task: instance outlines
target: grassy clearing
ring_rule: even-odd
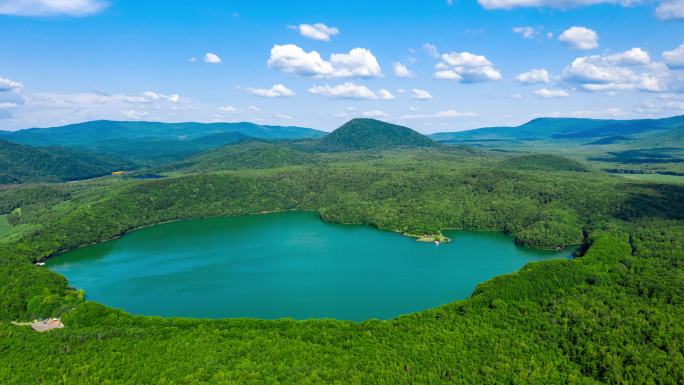
[[[633,179],[652,182],[665,183],[680,184],[684,184],[684,176],[669,175],[653,174],[630,174],[628,175],[624,175],[625,178]]]

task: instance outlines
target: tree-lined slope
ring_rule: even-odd
[[[83,179],[109,174],[113,171],[129,169],[132,165],[129,163],[113,157],[68,149],[59,147],[35,147],[16,144],[0,139],[0,184],[9,184],[31,182],[56,182]]]
[[[416,147],[433,147],[437,145],[433,140],[409,128],[380,121],[379,120],[358,118],[350,121],[340,127],[320,140],[319,148],[328,151],[380,150],[401,147],[415,148]]]
[[[181,161],[158,167],[157,172],[179,171],[192,173],[242,169],[264,169],[295,165],[314,164],[317,158],[312,154],[295,150],[285,145],[258,141],[246,140],[239,143],[219,147],[191,156]]]
[[[544,154],[528,154],[530,155],[514,156],[506,159],[499,164],[502,166],[510,169],[521,170],[533,170],[556,171],[577,171],[584,172],[588,171],[587,167],[577,161],[556,155]]]

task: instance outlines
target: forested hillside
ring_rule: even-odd
[[[528,155],[515,156],[508,158],[501,162],[502,166],[507,168],[521,170],[535,170],[558,171],[588,171],[588,168],[580,162],[560,156],[545,154],[532,154]]]
[[[216,148],[187,158],[181,161],[159,167],[156,171],[161,172],[176,171],[191,172],[195,173],[225,170],[246,169],[251,168],[262,169],[294,165],[299,165],[315,163],[316,157],[310,153],[298,151],[287,146],[265,142],[247,141],[236,145],[228,145]]]
[[[47,181],[55,182],[84,179],[105,175],[117,170],[126,170],[132,167],[131,163],[116,157],[72,150],[58,147],[35,147],[16,144],[0,139],[0,184],[10,184]]]
[[[351,120],[323,138],[320,142],[318,147],[324,150],[331,151],[342,151],[365,150],[375,149],[376,150],[388,149],[398,147],[429,147],[436,146],[435,142],[423,135],[409,128],[387,123],[373,119],[363,119],[360,118]]]

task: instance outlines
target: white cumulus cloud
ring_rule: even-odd
[[[433,98],[433,97],[428,91],[419,89],[412,89],[411,92],[412,97],[416,99],[423,100],[428,100]]]
[[[371,111],[363,111],[362,114],[364,117],[375,118],[385,118],[389,116],[386,112],[379,110],[373,110]]]
[[[562,98],[570,96],[567,92],[561,89],[551,89],[543,88],[541,89],[535,90],[534,93],[538,96],[542,98]]]
[[[285,86],[281,84],[276,84],[269,88],[253,88],[251,87],[245,88],[246,91],[254,95],[258,96],[271,98],[280,97],[291,97],[296,95],[295,92],[289,89]]]
[[[129,103],[152,103],[162,101],[173,103],[178,103],[181,99],[178,94],[165,94],[151,91],[147,91],[143,93],[136,95],[127,95],[123,96],[124,102]]]
[[[563,70],[562,80],[568,83],[576,84],[586,91],[597,92],[609,92],[635,89],[653,92],[660,92],[672,87],[678,88],[675,84],[679,82],[678,78],[672,74],[663,63],[652,63],[645,52],[637,48],[626,51],[622,53],[605,56],[595,55],[576,58],[572,63]]]
[[[312,94],[324,96],[332,98],[349,99],[383,100],[387,100],[394,99],[394,97],[388,90],[384,89],[374,92],[364,85],[354,84],[356,83],[348,82],[334,86],[327,85],[321,86],[314,86],[308,89],[308,92]]]
[[[633,83],[637,80],[637,76],[631,69],[614,65],[598,55],[590,56],[576,58],[571,64],[564,69],[562,77],[566,82],[571,83],[579,84],[585,89],[589,91],[602,91],[617,90],[633,88]]]
[[[571,48],[581,50],[588,50],[596,48],[599,46],[598,41],[599,38],[596,32],[588,28],[580,26],[573,26],[562,33],[558,40],[562,43]]]
[[[530,84],[549,83],[550,79],[548,71],[545,69],[533,69],[529,71],[518,75],[516,79],[523,84]]]
[[[414,119],[425,119],[438,118],[442,119],[472,117],[477,116],[477,114],[473,112],[466,112],[458,111],[454,109],[445,110],[430,114],[412,114],[402,115],[400,119],[407,119],[405,120]]]
[[[605,60],[599,55],[588,56],[576,58],[569,66],[564,69],[563,76],[565,80],[576,83],[608,83],[630,81],[635,78],[634,72],[630,69],[613,65]]]
[[[21,90],[22,86],[21,83],[14,81],[13,80],[0,77],[0,92],[5,92],[16,91]]]
[[[102,0],[0,0],[0,14],[4,15],[25,16],[84,16],[94,14],[101,11],[107,7],[108,3]]]
[[[515,27],[511,30],[515,33],[519,34],[524,38],[529,39],[533,38],[538,35],[539,32],[534,28],[529,26],[524,26],[526,27]]]
[[[669,68],[674,69],[684,69],[684,44],[681,44],[676,48],[670,51],[664,51],[662,54],[663,59]],[[1,87],[1,79],[0,80],[0,89]]]
[[[0,102],[0,109],[13,109],[18,107],[18,104],[13,102]]]
[[[138,120],[144,118],[148,120],[157,120],[178,121],[181,115],[185,116],[187,112],[193,110],[190,100],[175,94],[169,94],[152,91],[140,93],[115,93],[93,92],[73,93],[31,92],[20,89],[12,92],[0,92],[0,103],[11,103],[16,105],[13,124],[15,127],[28,126],[64,124],[99,119],[127,119]],[[192,119],[201,119],[200,114]]]
[[[394,95],[389,91],[385,89],[381,89],[377,92],[378,98],[378,99],[385,100],[390,100],[395,99]]]
[[[271,50],[268,66],[288,74],[303,76],[316,76],[323,77],[331,76],[334,71],[332,64],[324,60],[317,51],[306,52],[301,48],[292,44],[275,45]]]
[[[403,64],[399,62],[395,62],[393,65],[394,74],[398,77],[403,78],[411,77],[412,75],[411,71]]]
[[[220,113],[223,114],[237,114],[241,111],[233,106],[225,106],[224,107],[220,107],[216,110]]]
[[[564,9],[602,4],[612,4],[627,7],[640,4],[659,1],[653,0],[552,0],[478,0],[479,4],[486,9],[506,9],[508,10],[516,8],[547,8]],[[679,20],[684,19],[684,0],[660,0],[655,12],[655,16],[662,20]]]
[[[646,65],[650,63],[651,59],[648,53],[640,48],[636,47],[621,53],[612,54],[607,56],[606,60],[612,63],[619,65],[631,66],[634,65]]]
[[[369,49],[361,48],[355,48],[346,53],[337,53],[331,54],[329,60],[324,60],[317,51],[306,52],[301,48],[292,44],[276,45],[271,49],[271,53],[268,63],[269,67],[288,74],[307,77],[326,78],[349,78],[353,77],[366,78],[382,76],[382,72],[376,58]]]
[[[214,64],[220,64],[222,61],[220,57],[216,54],[212,53],[206,53],[204,57],[204,61],[205,63]]]
[[[382,74],[381,69],[375,57],[371,52],[371,51],[364,48],[354,48],[347,54],[331,54],[330,61],[335,70],[333,75],[336,77],[378,77]]]
[[[435,59],[438,59],[440,55],[435,45],[430,43],[424,43],[422,46],[424,52],[425,52],[431,57]]]
[[[684,0],[668,0],[662,2],[656,9],[656,15],[659,19],[666,20],[680,20],[684,19]]]
[[[468,52],[453,52],[441,55],[442,61],[435,66],[434,78],[439,79],[454,80],[466,83],[471,83],[492,80],[499,80],[502,78],[501,74],[485,56],[475,54]]]
[[[124,117],[128,119],[137,120],[144,118],[150,115],[149,114],[149,113],[145,111],[127,110],[125,110],[121,112]]]
[[[293,28],[297,29],[301,36],[316,40],[323,41],[330,41],[331,37],[339,34],[339,29],[334,27],[329,27],[322,23],[318,23],[314,24],[301,24]]]
[[[434,116],[438,118],[452,118],[471,117],[476,116],[478,115],[473,112],[463,112],[451,109],[448,110],[440,111],[435,114]]]
[[[639,2],[639,0],[478,0],[478,3],[486,9],[508,9],[530,7],[566,8],[599,4],[619,4],[624,6],[628,6]]]

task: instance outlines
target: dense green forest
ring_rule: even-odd
[[[558,171],[588,171],[588,167],[577,161],[556,155],[542,154],[531,154],[527,155],[515,156],[507,158],[500,163],[503,167],[520,170],[535,170]]]
[[[131,169],[134,164],[119,157],[72,150],[60,147],[33,147],[13,143],[0,139],[0,184],[10,184],[43,181],[55,182],[84,179],[105,175],[114,171]]]
[[[641,181],[607,173],[582,161],[556,155],[511,153],[458,146],[439,146],[422,141],[375,145],[371,151],[320,150],[318,141],[290,142],[239,141],[152,170],[166,176],[157,180],[114,176],[81,182],[22,185],[0,190],[0,213],[7,222],[0,239],[0,384],[278,384],[444,384],[684,384],[684,185]],[[497,230],[511,234],[523,245],[542,248],[576,245],[576,259],[531,263],[518,272],[482,283],[470,298],[391,320],[370,320],[360,323],[332,320],[265,320],[245,319],[207,320],[135,316],[88,301],[64,277],[32,264],[64,250],[116,237],[136,228],[178,219],[245,214],[281,210],[317,211],[323,220],[344,223],[357,223],[409,234],[437,234],[444,229]],[[61,315],[66,328],[40,334],[9,322]],[[357,138],[356,130],[342,137]]]
[[[318,147],[325,150],[332,151],[340,151],[382,149],[394,148],[398,146],[411,147],[429,147],[436,146],[435,142],[423,135],[409,128],[379,121],[372,119],[365,119],[357,118],[346,123],[330,134],[321,139]]]
[[[253,168],[262,169],[293,165],[310,164],[316,162],[316,157],[309,153],[296,150],[284,145],[249,140],[237,145],[225,145],[187,158],[180,161],[161,166],[153,171],[158,172],[167,172],[173,170],[187,172],[199,172],[216,171],[232,169],[244,169]]]

